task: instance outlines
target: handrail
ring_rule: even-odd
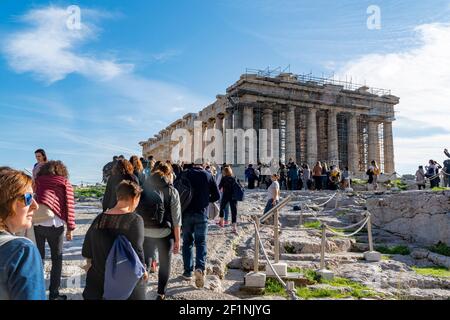
[[[261,216],[260,219],[260,223],[262,223],[272,216],[278,210],[279,210],[285,206],[291,201],[292,195],[289,195],[281,201],[275,206],[266,213]]]

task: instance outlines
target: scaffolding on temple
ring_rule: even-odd
[[[334,74],[329,77],[320,77],[314,76],[311,72],[307,74],[296,74],[290,73],[290,65],[284,69],[278,67],[271,70],[269,66],[265,69],[258,69],[246,68],[244,75],[250,77],[255,75],[259,77],[272,78],[287,76],[291,79],[305,85],[317,85],[321,86],[329,84],[331,85],[342,86],[344,90],[349,90],[353,91],[358,90],[366,92],[372,94],[380,96],[391,95],[391,90],[383,89],[382,88],[368,87],[366,85],[355,83],[351,80],[350,81],[336,80]]]

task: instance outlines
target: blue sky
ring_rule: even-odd
[[[138,142],[148,138],[185,113],[199,111],[239,78],[246,68],[289,67],[291,72],[330,75],[388,89],[401,98],[394,129],[397,172],[410,173],[430,158],[443,161],[443,147],[450,147],[448,123],[450,116],[450,9],[448,1],[296,1],[270,0],[248,1],[223,0],[215,1],[51,1],[25,1],[1,0],[0,9],[0,164],[30,169],[34,162],[34,150],[41,147],[46,149],[50,158],[63,160],[69,165],[72,182],[95,182],[101,180],[101,167],[115,154],[141,154]],[[64,23],[67,19],[66,7],[77,4],[81,9],[82,30],[68,30]],[[381,11],[381,30],[367,29],[367,7],[377,4]]]

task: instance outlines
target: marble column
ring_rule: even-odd
[[[368,167],[373,160],[375,160],[376,161],[378,166],[380,165],[380,150],[379,139],[378,122],[374,121],[369,121],[368,125],[369,129],[368,136],[368,165],[367,163]]]
[[[296,155],[296,139],[295,116],[295,112],[296,108],[293,106],[289,106],[288,111],[286,114],[286,158],[285,156],[286,163],[288,162],[291,157],[295,162],[297,162]]]
[[[250,139],[248,143],[244,139],[245,151],[245,163],[247,164],[252,163],[253,165],[256,160],[257,159],[256,154],[257,149],[255,144],[257,143],[256,136],[252,135],[253,139]],[[250,129],[253,129],[253,120],[254,116],[253,109],[252,107],[245,106],[243,109],[243,127],[244,131],[246,131]]]
[[[266,107],[263,111],[262,129],[263,129],[267,130],[267,138],[266,151],[270,151],[270,157],[271,157],[273,153],[272,146],[272,137],[273,121],[273,111],[270,107]],[[268,152],[267,152],[263,155],[268,156],[269,156]]]
[[[233,108],[232,110],[231,108],[226,110],[224,125],[225,125],[223,134],[224,142],[224,150],[223,148],[224,154],[224,162],[227,162],[227,151],[228,147],[226,146],[231,146],[233,142],[232,139],[230,142],[230,139],[227,139],[227,130],[229,130],[233,129]]]
[[[383,134],[384,142],[383,140],[384,148],[384,172],[387,173],[391,174],[396,171],[395,170],[394,155],[393,134],[392,127],[392,122],[388,121],[389,122],[384,122],[383,127]]]
[[[222,155],[223,156],[218,158],[222,160],[219,160],[220,164],[222,164],[225,160],[225,137],[224,122],[225,115],[221,113],[217,115],[215,121],[215,129],[221,132],[222,136],[223,151]]]
[[[307,121],[307,162],[311,168],[313,167],[317,161],[318,152],[317,139],[317,118],[316,120],[317,111],[316,109],[310,108],[308,112]]]
[[[215,119],[211,118],[207,120],[206,127],[205,131],[206,130],[204,138],[206,140],[204,143],[204,151],[208,145],[211,144],[211,140],[213,135],[213,131],[215,126]],[[208,158],[205,158],[204,160],[205,162],[209,162],[212,160]],[[208,155],[205,156],[208,157]]]
[[[331,109],[332,110],[328,110],[328,160],[329,164],[334,165],[339,165],[338,141],[337,122],[337,113],[336,111]]]
[[[351,114],[348,120],[348,163],[349,171],[354,173],[361,171],[359,167],[359,153],[358,146],[357,123],[357,117],[355,114]]]

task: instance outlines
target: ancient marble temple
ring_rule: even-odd
[[[256,129],[257,135],[260,129],[279,129],[277,149],[281,161],[285,163],[291,158],[299,164],[306,163],[312,166],[318,161],[324,161],[329,164],[337,164],[341,168],[348,167],[352,173],[364,173],[372,160],[377,161],[384,173],[395,173],[392,124],[394,120],[394,106],[399,103],[399,98],[390,94],[388,90],[378,89],[336,80],[289,73],[270,73],[254,70],[241,75],[240,79],[226,90],[226,95],[217,95],[216,101],[197,113],[188,113],[146,141],[140,142],[145,157],[152,155],[158,160],[171,159],[172,149],[178,142],[171,139],[174,130],[182,128],[194,133],[194,121],[201,121],[202,130],[217,129],[221,131],[232,129]],[[245,150],[247,164],[250,152],[258,153],[247,146]],[[202,142],[202,147],[206,146],[207,142]],[[223,160],[217,163],[225,162],[225,154]]]

